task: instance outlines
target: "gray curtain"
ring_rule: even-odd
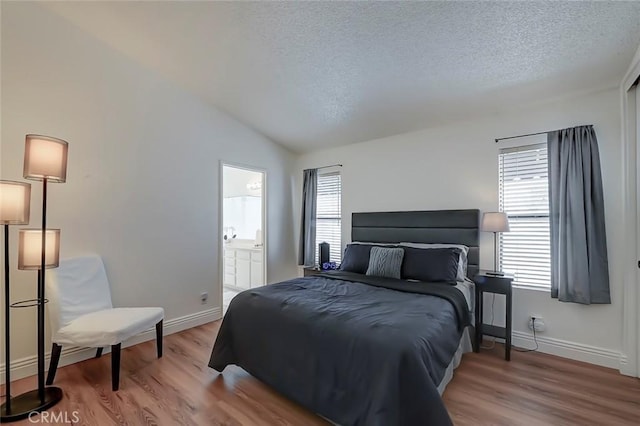
[[[316,220],[317,198],[317,169],[304,170],[303,180],[302,209],[301,226],[299,247],[298,260],[298,265],[310,266],[314,265],[315,261]]]
[[[605,217],[601,171],[597,141],[593,126],[589,125],[560,130],[548,133],[549,192],[551,251],[551,296],[561,301],[585,304],[610,304],[608,262],[605,223]]]

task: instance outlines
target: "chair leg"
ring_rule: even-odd
[[[53,343],[51,355],[49,368],[46,383],[47,385],[51,385],[54,381],[61,353],[62,346]]]
[[[112,390],[116,392],[119,388],[120,367],[121,343],[111,346],[111,359],[112,381]]]
[[[156,324],[156,335],[157,357],[161,358],[163,354],[163,319]]]
[[[101,357],[103,352],[103,348],[102,347],[98,347],[100,348],[97,348],[95,358],[99,358]]]

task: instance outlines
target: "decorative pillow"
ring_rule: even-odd
[[[442,248],[424,249],[408,247],[404,247],[404,260],[402,266],[402,279],[410,279],[428,282],[448,282],[452,284],[457,284],[458,266],[461,250],[457,248]]]
[[[351,243],[346,246],[342,262],[340,266],[340,270],[348,272],[352,272],[361,274],[365,274],[368,268],[371,248],[378,245],[372,243]],[[380,247],[398,247],[391,245],[386,245]]]
[[[340,266],[340,270],[362,274],[365,274],[369,264],[370,251],[372,246],[368,245],[354,244],[348,244],[345,249],[344,255]]]
[[[404,248],[389,248],[374,246],[372,246],[370,252],[369,264],[366,273],[368,275],[392,278],[401,279],[401,271],[404,254]]]
[[[461,250],[459,257],[457,277],[457,281],[463,281],[466,279],[467,269],[467,256],[469,251],[469,247],[459,244],[433,243],[418,243],[402,242],[399,246],[426,249],[451,248],[457,248]]]

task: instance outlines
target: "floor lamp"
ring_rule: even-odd
[[[45,278],[45,268],[58,267],[59,251],[59,230],[47,229],[46,221],[47,213],[47,183],[64,183],[66,179],[68,148],[68,143],[63,140],[47,136],[28,134],[25,141],[23,177],[31,180],[42,181],[42,224],[40,230],[20,230],[19,239],[18,269],[38,270],[37,297],[35,301],[37,308],[37,353],[38,385],[37,389],[18,396],[13,401],[20,399],[20,404],[27,412],[23,419],[31,413],[44,411],[56,404],[62,399],[63,394],[61,388],[50,386],[45,386]]]
[[[43,263],[45,268],[57,267],[59,262],[60,229],[48,229],[43,233],[41,229],[20,229],[18,243],[18,270],[38,270],[38,296],[34,303],[22,306],[36,306],[38,311],[38,388],[20,395],[14,399],[14,407],[19,402],[22,416],[11,420],[29,417],[34,413],[45,411],[59,402],[63,396],[62,390],[57,387],[45,387],[40,378],[44,378],[44,351],[39,349],[41,344],[44,349],[44,305],[46,301],[40,287],[43,281],[44,272]],[[46,260],[41,259],[44,252]]]
[[[488,273],[491,275],[501,276],[505,273],[498,271],[499,248],[497,238],[498,233],[506,232],[510,231],[508,217],[505,212],[487,212],[483,214],[481,226],[481,231],[493,232],[494,236],[494,270]]]
[[[14,401],[11,396],[10,337],[10,284],[9,261],[9,225],[25,225],[29,223],[30,211],[31,185],[28,183],[4,180],[0,180],[0,224],[4,225],[4,254],[5,318],[5,402],[0,409],[0,422],[12,421],[16,415],[22,414],[20,400]]]

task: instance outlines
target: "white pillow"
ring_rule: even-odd
[[[464,245],[455,244],[437,243],[418,243],[402,242],[398,245],[408,247],[424,249],[449,248],[456,248],[461,250],[459,258],[457,274],[456,281],[464,281],[466,278],[467,262],[467,258],[469,247]]]

